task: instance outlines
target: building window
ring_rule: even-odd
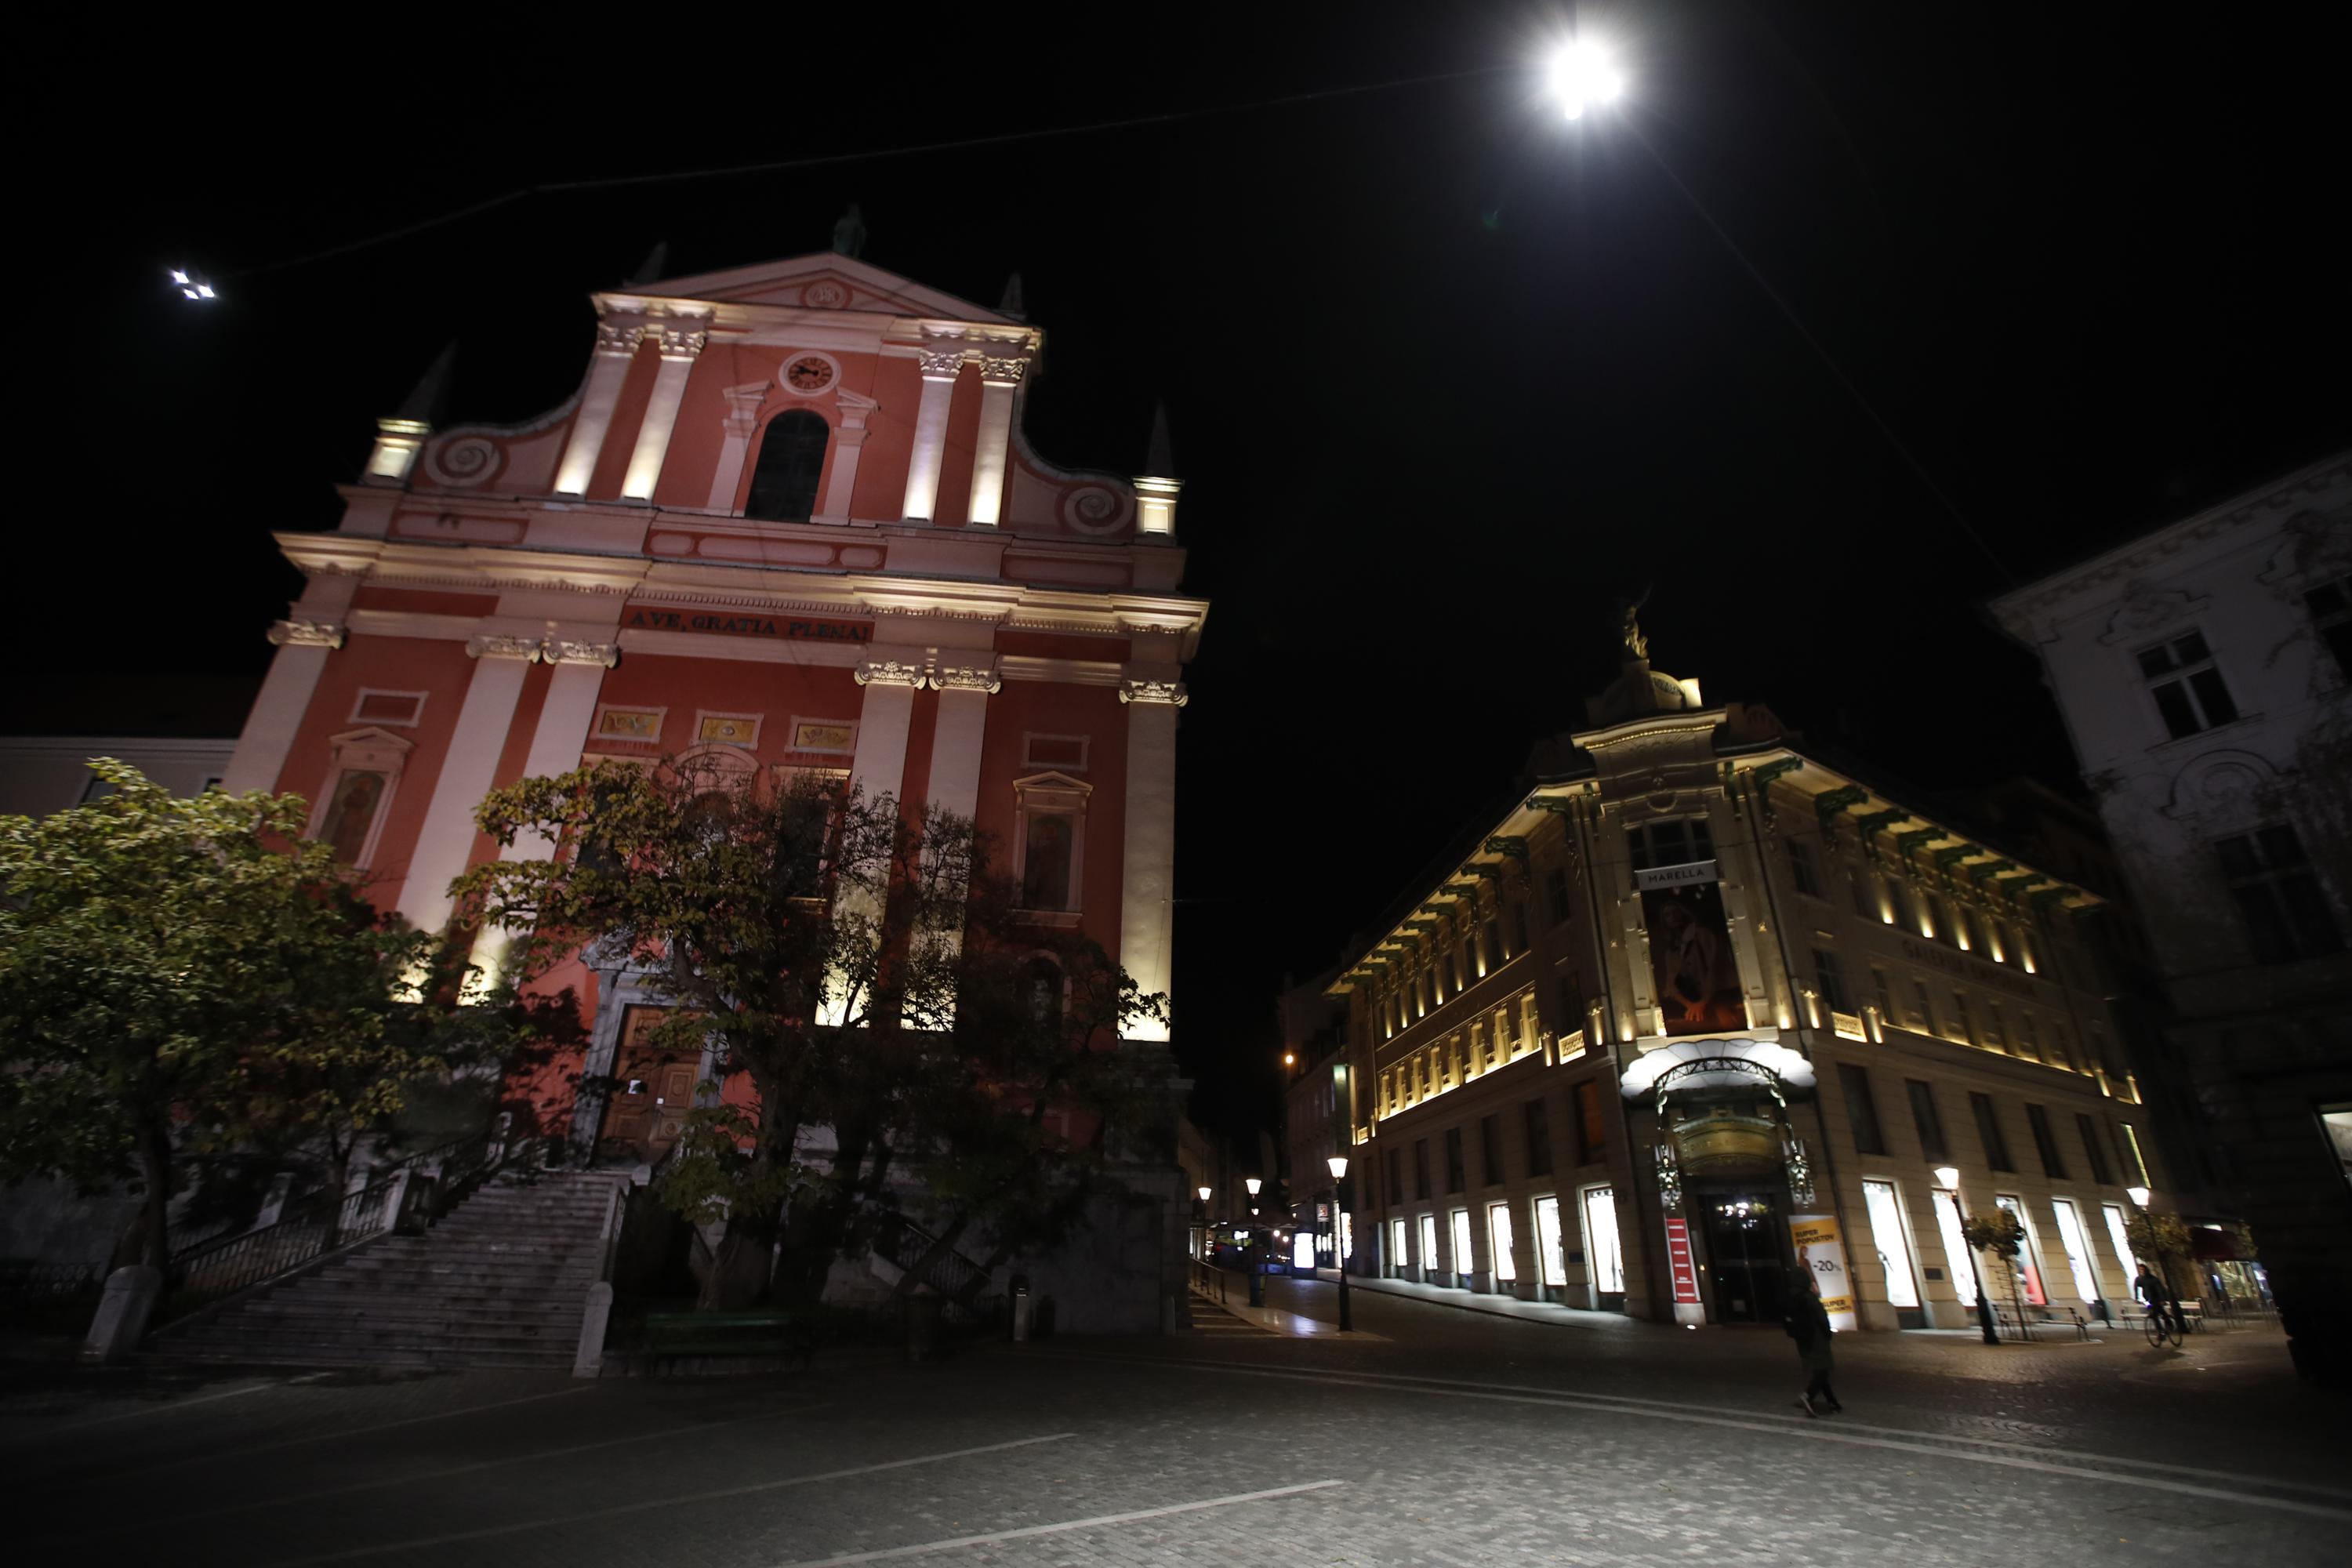
[[[2015,1168],[1998,1121],[1997,1111],[1991,1098],[1987,1094],[1972,1091],[1969,1095],[1970,1104],[1989,1167],[1996,1172],[2012,1172]]]
[[[1841,966],[1835,955],[1824,950],[1815,949],[1812,953],[1819,989],[1823,1001],[1832,1012],[1853,1014],[1854,1010],[1843,981]]]
[[[2234,721],[2239,714],[2200,632],[2192,631],[2138,653],[2137,663],[2171,738],[2180,738]]]
[[[1838,1064],[1838,1074],[1858,1153],[1885,1155],[1887,1152],[1866,1068],[1852,1064]]]
[[[1790,839],[1785,843],[1794,887],[1799,893],[1815,898],[1823,897],[1820,869],[1811,845],[1800,840]]]
[[[1429,1195],[1429,1188],[1427,1140],[1415,1140],[1413,1150],[1415,1199],[1426,1199]]]
[[[2344,944],[2331,910],[2292,826],[2277,825],[2217,840],[2215,845],[2231,893],[2241,910],[2257,963],[2282,963],[2339,951]]]
[[[1570,974],[1560,977],[1558,988],[1558,1003],[1559,1010],[1559,1035],[1563,1040],[1585,1027],[1586,1011],[1582,996],[1576,976]]]
[[[1090,785],[1061,774],[1050,773],[1015,781],[1014,864],[1020,868],[1021,908],[1030,912],[1075,913],[1082,907],[1085,826]]]
[[[1437,1235],[1435,1215],[1425,1213],[1418,1216],[1418,1238],[1420,1253],[1419,1262],[1425,1280],[1436,1271]]]
[[[1625,1287],[1622,1245],[1612,1188],[1603,1186],[1585,1190],[1583,1198],[1589,1275],[1592,1289],[1600,1296],[1622,1296]],[[1602,1304],[1597,1298],[1592,1304],[1597,1309]]]
[[[1653,821],[1627,830],[1628,850],[1634,870],[1689,864],[1711,859],[1714,854],[1709,826],[1704,817]]]
[[[1530,945],[1527,922],[1525,903],[1523,900],[1512,899],[1507,904],[1507,926],[1513,952],[1525,952]]]
[[[1444,1149],[1446,1189],[1447,1194],[1458,1194],[1464,1191],[1465,1183],[1464,1146],[1461,1129],[1454,1128],[1446,1130],[1444,1136]]]
[[[1548,1113],[1544,1100],[1537,1099],[1526,1102],[1524,1109],[1525,1128],[1528,1143],[1528,1170],[1531,1176],[1550,1174],[1552,1168]]]
[[[1539,1282],[1543,1287],[1565,1287],[1565,1279],[1559,1201],[1554,1194],[1537,1198],[1534,1205],[1535,1226]]]
[[[1913,983],[1916,1015],[1921,1032],[1931,1036],[1937,1033],[1936,1020],[1927,986],[1925,982],[1915,979]]]
[[[1571,908],[1570,879],[1565,867],[1554,866],[1547,870],[1545,882],[1551,923],[1556,925],[1568,921]]]
[[[332,846],[337,865],[360,869],[369,867],[413,743],[383,729],[372,727],[331,736],[330,784],[314,808],[308,837]]]
[[[2066,1180],[2068,1173],[2057,1145],[2044,1107],[2028,1102],[2026,1109],[2030,1127],[2043,1170],[2050,1178]]]
[[[1868,872],[1858,868],[1849,870],[1847,880],[1853,914],[1858,918],[1872,919],[1878,915]]]
[[[1958,934],[1948,905],[1939,894],[1929,893],[1924,896],[1924,903],[1934,930],[1929,933],[1933,938],[1948,945],[1958,945]]]
[[[318,836],[333,847],[336,864],[356,868],[364,864],[366,849],[390,783],[388,775],[380,772],[347,769],[337,778]]]
[[[770,422],[763,433],[743,515],[752,520],[806,521],[812,516],[830,431],[825,418],[813,411],[799,408],[783,413]]]
[[[1475,1257],[1473,1249],[1471,1219],[1467,1209],[1454,1209],[1450,1215],[1450,1266],[1457,1285],[1466,1285],[1474,1270]]]
[[[2136,1131],[2128,1122],[2117,1121],[2115,1125],[2119,1134],[2119,1145],[2123,1152],[2126,1170],[2134,1174],[2137,1184],[2149,1185],[2147,1169],[2141,1152]]]
[[[1489,1205],[1488,1221],[1491,1263],[1494,1280],[1498,1286],[1516,1282],[1513,1235],[1509,1206],[1506,1203]]]
[[[1506,1180],[1499,1114],[1489,1113],[1480,1119],[1480,1130],[1485,1182],[1490,1186],[1503,1184]]]
[[[1388,1202],[1391,1206],[1403,1203],[1404,1195],[1401,1177],[1399,1151],[1393,1146],[1384,1152],[1384,1160]]]
[[[2027,1058],[2038,1061],[2042,1059],[2042,1050],[2033,1016],[2030,1012],[2021,1011],[2019,1025],[2021,1052]]]
[[[1890,981],[1883,969],[1874,966],[1871,971],[1874,987],[1884,1025],[1890,1026],[1899,1026],[1900,1019],[1892,998]]]
[[[1956,1023],[1961,1037],[1968,1043],[1974,1045],[1979,1043],[1972,1017],[1964,994],[1955,990],[1953,996]]]
[[[2097,1133],[2094,1118],[2087,1113],[2076,1112],[2075,1117],[2079,1135],[2089,1163],[2093,1180],[2102,1185],[2112,1184],[2113,1179],[2111,1168]]]
[[[1989,1003],[1986,1037],[1994,1049],[2008,1052],[2008,1038],[2004,1016],[1999,1003]]]
[[[1588,1079],[1577,1085],[1573,1092],[1576,1112],[1580,1164],[1593,1164],[1604,1159],[1606,1151],[1606,1125],[1601,1098],[1600,1086],[1595,1080]]]
[[[1930,1083],[1920,1080],[1906,1080],[1906,1089],[1924,1158],[1928,1162],[1944,1163],[1950,1159],[1948,1146]]]
[[[2305,592],[2304,600],[2314,627],[2336,661],[2339,679],[2352,679],[2352,576],[2319,584]]]

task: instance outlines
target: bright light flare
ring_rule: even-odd
[[[1589,107],[1615,101],[1624,92],[1624,79],[1604,49],[1575,40],[1563,47],[1553,58],[1550,68],[1550,85],[1570,120],[1580,118]]]
[[[171,281],[188,300],[200,302],[215,300],[217,297],[215,289],[203,276],[184,268],[172,268],[166,269]]]

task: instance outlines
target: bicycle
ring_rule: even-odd
[[[2147,1307],[2144,1328],[2152,1348],[2162,1349],[2168,1342],[2176,1348],[2183,1342],[2183,1331],[2178,1316],[2168,1309],[2160,1306]]]

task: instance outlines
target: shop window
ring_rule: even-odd
[[[1494,1280],[1499,1286],[1516,1282],[1515,1249],[1509,1205],[1495,1204],[1488,1207],[1488,1224],[1491,1262]]]
[[[1015,781],[1016,805],[1013,858],[1020,869],[1021,907],[1027,912],[1074,914],[1081,909],[1087,807],[1092,786],[1062,774],[1050,773]]]
[[[2044,1107],[2029,1102],[2025,1107],[2031,1131],[2043,1171],[2051,1179],[2066,1180],[2069,1174],[2057,1144]]]
[[[2238,907],[2258,963],[2283,963],[2341,951],[2343,941],[2333,912],[2293,826],[2275,824],[2214,842],[2230,891]]]
[[[1460,1128],[1451,1128],[1444,1132],[1444,1147],[1446,1191],[1449,1194],[1465,1191],[1465,1176],[1464,1142]]]
[[[1550,1174],[1552,1167],[1547,1106],[1540,1098],[1525,1102],[1524,1117],[1528,1145],[1528,1169],[1530,1176]]]
[[[1971,1091],[1969,1096],[1971,1109],[1989,1167],[1995,1172],[2013,1172],[2015,1168],[1998,1119],[1997,1110],[1991,1098],[1984,1093]]]
[[[2309,589],[2302,595],[2315,630],[2333,658],[2339,681],[2352,680],[2352,577],[2341,577]]]
[[[372,727],[331,737],[330,783],[314,808],[307,836],[331,845],[337,865],[356,869],[369,867],[413,743],[385,730]]]
[[[1931,1085],[1923,1080],[1906,1080],[1906,1089],[1924,1159],[1932,1164],[1948,1163],[1950,1157],[1948,1142]]]
[[[1625,1288],[1622,1253],[1612,1188],[1602,1186],[1584,1190],[1583,1198],[1589,1277],[1596,1296],[1622,1295]],[[1602,1303],[1597,1299],[1591,1304],[1598,1310]]]
[[[1885,1154],[1887,1151],[1866,1068],[1853,1064],[1839,1064],[1837,1070],[1857,1152],[1865,1154]]]
[[[1449,1264],[1457,1286],[1466,1286],[1475,1268],[1471,1216],[1467,1209],[1456,1208],[1450,1213],[1450,1245]]]
[[[1627,844],[1633,868],[1637,870],[1691,864],[1710,859],[1714,855],[1709,826],[1705,817],[1657,820],[1627,829]]]
[[[1418,1216],[1420,1263],[1424,1278],[1435,1270],[1437,1253],[1437,1232],[1435,1216],[1432,1214],[1423,1214]]]
[[[1535,1200],[1534,1212],[1539,1283],[1545,1287],[1564,1287],[1566,1282],[1559,1200],[1555,1196],[1547,1195]]]
[[[1506,1179],[1499,1114],[1491,1113],[1482,1117],[1479,1122],[1485,1182],[1490,1186],[1503,1184]]]
[[[812,515],[831,429],[824,417],[812,410],[789,410],[772,420],[763,431],[744,513],[750,519],[806,521]]]
[[[1897,1189],[1890,1180],[1865,1180],[1862,1184],[1873,1239],[1883,1268],[1889,1305],[1900,1309],[1916,1309],[1920,1305]]]
[[[1801,840],[1789,839],[1786,846],[1793,884],[1798,893],[1815,898],[1822,898],[1822,884],[1817,858],[1811,846]]]
[[[2170,737],[2180,738],[2234,721],[2239,713],[2200,632],[2192,631],[2142,651],[2137,656],[2138,667]]]

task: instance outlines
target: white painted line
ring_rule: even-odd
[[[580,1454],[607,1447],[656,1442],[667,1443],[709,1430],[823,1408],[822,1403],[783,1407],[654,1432],[637,1431],[620,1436],[552,1449],[510,1456],[418,1473],[405,1473],[304,1492],[255,1498],[194,1512],[172,1514],[158,1520],[137,1519],[89,1532],[100,1535],[123,1530],[178,1525],[250,1510],[314,1500],[393,1486],[404,1485]]]
[[[214,1460],[236,1459],[288,1447],[302,1447],[527,1404],[593,1392],[594,1384],[583,1384],[554,1391],[354,1427],[348,1427],[235,1449],[206,1452],[140,1467],[142,1475],[186,1465]]]
[[[835,1568],[1099,1527],[1115,1525],[1289,1496],[1347,1485],[1343,1480],[1328,1479],[1314,1482],[1062,1522],[966,1536],[787,1564],[784,1568]]]
[[[1632,1415],[1938,1457],[1966,1462],[2101,1480],[2126,1486],[2205,1497],[2329,1519],[2352,1521],[2352,1509],[2292,1500],[2263,1497],[2222,1488],[1940,1446],[1927,1434],[1913,1434],[1911,1442],[1861,1436],[1816,1424],[1770,1424],[1748,1414],[1733,1418],[1678,1406],[1648,1408],[1626,1404],[1609,1404],[1572,1394],[1541,1395],[1381,1381],[1381,1374],[1325,1374],[1216,1365],[1198,1361],[1080,1354],[1069,1357],[1267,1378]],[[2282,1488],[2293,1484],[2258,1480],[2254,1484]]]
[[[9,1443],[47,1441],[55,1437],[146,1415],[172,1413],[226,1399],[265,1391],[278,1384],[263,1383],[173,1403],[165,1403],[72,1424],[41,1432],[13,1435],[5,1440]]]
[[[305,1564],[350,1560],[659,1510],[920,1466],[1072,1438],[1077,1434],[1064,1432],[820,1473],[799,1476],[701,1493],[648,1499],[609,1508],[546,1517],[429,1537],[382,1542],[342,1551],[278,1561],[268,1568],[299,1568]]]

